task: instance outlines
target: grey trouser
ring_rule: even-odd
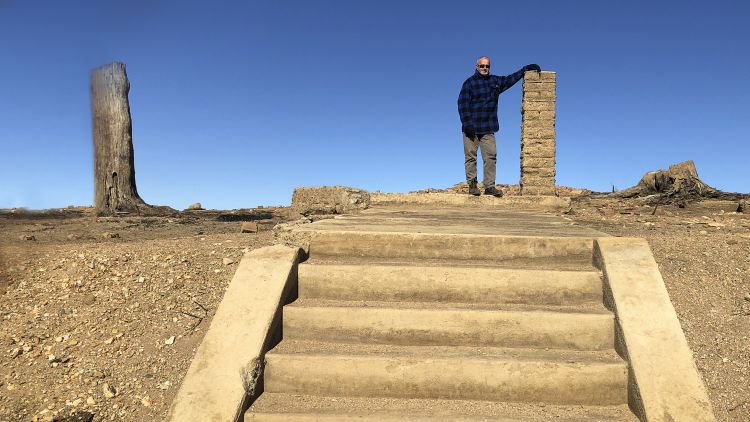
[[[463,137],[465,160],[466,183],[477,182],[477,149],[481,149],[483,164],[483,183],[485,188],[491,187],[495,187],[496,167],[496,140],[494,134],[490,134],[476,135],[472,138],[468,138],[464,133]]]

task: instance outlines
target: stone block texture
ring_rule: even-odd
[[[555,139],[556,99],[556,72],[525,72],[523,87],[521,135],[521,150],[520,159],[521,175],[520,186],[522,195],[555,195],[555,155],[556,143]]]
[[[324,214],[333,214],[354,213],[360,211],[369,207],[370,201],[370,196],[368,192],[364,190],[345,186],[321,186],[317,187],[298,187],[293,191],[291,208],[293,212],[305,215]]]

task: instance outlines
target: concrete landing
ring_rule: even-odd
[[[566,198],[554,196],[540,196],[536,195],[522,196],[511,196],[507,195],[499,198],[485,195],[475,196],[465,194],[445,193],[429,193],[396,194],[392,193],[370,193],[370,205],[400,205],[404,204],[430,206],[434,208],[448,206],[479,207],[496,207],[504,209],[522,209],[554,211],[570,208],[570,198]]]
[[[355,215],[343,215],[300,227],[304,231],[366,231],[412,233],[461,234],[519,236],[572,237],[607,237],[607,234],[588,228],[579,226],[559,216],[539,211],[529,211],[500,208],[449,206],[432,207],[398,204],[400,205],[378,205]]]

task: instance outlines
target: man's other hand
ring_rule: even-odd
[[[473,126],[469,125],[465,125],[463,126],[462,127],[462,132],[469,138],[474,138],[475,136],[475,130]]]
[[[541,71],[541,69],[539,65],[537,64],[530,64],[526,66],[524,66],[524,71]]]

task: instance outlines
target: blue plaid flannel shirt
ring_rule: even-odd
[[[525,71],[523,67],[521,70],[506,76],[489,75],[483,76],[477,71],[463,83],[458,99],[458,109],[462,125],[462,129],[471,126],[477,135],[499,132],[499,123],[497,113],[499,95],[511,87],[523,77]]]

